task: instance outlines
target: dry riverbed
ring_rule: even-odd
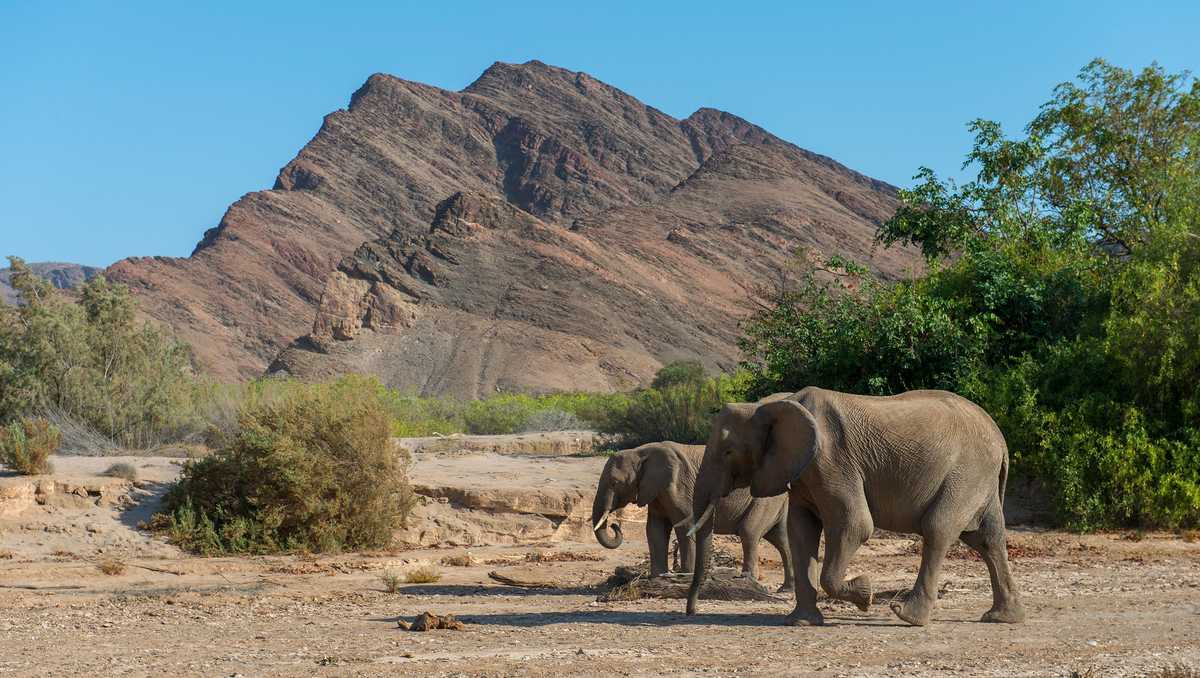
[[[963,551],[947,562],[944,595],[932,626],[916,629],[897,622],[882,599],[867,613],[838,603],[821,603],[830,625],[822,628],[787,628],[778,624],[791,603],[703,602],[700,616],[684,617],[680,600],[597,603],[595,589],[618,564],[633,564],[642,559],[645,545],[635,542],[610,552],[560,529],[549,541],[473,547],[421,547],[368,554],[204,559],[186,556],[137,529],[171,462],[142,460],[151,479],[127,501],[105,506],[38,506],[0,521],[0,675],[536,675],[651,675],[732,674],[854,676],[941,675],[1141,675],[1170,666],[1200,667],[1200,545],[1169,535],[1075,535],[1014,529],[1012,562],[1031,618],[1024,626],[996,626],[975,622],[991,602],[986,569]],[[870,573],[881,590],[909,586],[919,561],[910,538],[876,538],[859,554],[853,571]],[[401,630],[397,622],[425,611],[458,616],[466,628],[420,633]],[[435,564],[443,578],[432,584],[404,584],[389,594],[380,575],[406,572],[426,564]],[[491,573],[553,588],[521,588],[499,584]],[[775,562],[764,565],[765,584],[777,584],[782,575]],[[118,575],[100,572],[105,560],[125,565]]]

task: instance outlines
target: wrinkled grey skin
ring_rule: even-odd
[[[661,441],[622,451],[612,456],[607,462],[600,477],[593,506],[592,523],[594,528],[603,515],[632,503],[647,507],[647,538],[651,559],[651,574],[656,576],[668,572],[668,547],[671,531],[676,524],[685,523],[676,529],[682,571],[692,571],[694,563],[694,538],[687,534],[696,477],[704,454],[704,447]],[[745,487],[719,500],[716,511],[716,534],[737,534],[744,550],[742,570],[745,576],[757,579],[759,539],[766,539],[780,552],[785,570],[785,580],[781,590],[792,590],[792,552],[787,542],[787,498],[783,496],[755,499]],[[622,542],[621,526],[609,517],[606,526],[595,531],[597,540],[608,548],[617,548]]]
[[[848,562],[876,528],[923,536],[922,560],[916,584],[905,598],[891,605],[894,614],[913,625],[927,625],[937,598],[939,573],[946,552],[959,538],[980,555],[990,572],[994,603],[981,621],[1019,623],[1025,616],[1007,560],[1003,499],[1008,468],[1008,452],[1003,436],[991,418],[977,404],[945,391],[915,391],[889,397],[857,396],[811,387],[790,396],[775,395],[758,403],[729,404],[716,416],[693,496],[694,515],[700,516],[709,502],[737,488],[748,487],[755,498],[789,494],[789,539],[797,568],[796,607],[786,620],[792,625],[819,625],[825,622],[816,605],[817,586],[831,597],[855,603],[865,611],[873,598],[871,583],[865,574],[846,581]],[[687,614],[693,614],[711,549],[711,525],[700,525],[698,533],[699,555],[687,606]],[[823,530],[826,543],[824,563],[817,565],[818,542]]]

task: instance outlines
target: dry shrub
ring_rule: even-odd
[[[96,561],[95,565],[99,571],[106,575],[112,576],[116,576],[124,574],[127,568],[126,564],[121,560],[114,558],[106,558]]]
[[[21,474],[28,475],[38,475],[50,473],[52,469],[48,458],[59,448],[62,433],[46,419],[25,418],[0,429],[0,462]]]
[[[442,576],[440,571],[435,565],[430,564],[426,565],[421,565],[409,570],[405,575],[404,582],[411,584],[419,584],[434,583],[441,580]]]
[[[441,560],[441,564],[446,566],[461,567],[470,567],[480,562],[472,556],[470,552],[462,554],[445,556]]]
[[[525,555],[524,559],[529,562],[547,563],[552,562],[595,562],[602,561],[603,557],[588,553],[580,552],[556,551],[547,551],[545,552],[530,552]]]
[[[379,575],[379,579],[383,586],[385,591],[390,594],[394,594],[398,591],[399,587],[404,581],[400,574],[392,570],[387,570]]]
[[[407,457],[389,442],[389,420],[380,401],[380,383],[361,377],[345,377],[334,382],[292,390],[280,399],[251,405],[240,415],[238,429],[218,453],[186,462],[179,482],[164,499],[164,511],[153,524],[183,549],[204,554],[306,551],[317,553],[387,547],[416,502],[407,479]]]
[[[102,476],[120,478],[132,482],[136,482],[138,475],[137,469],[133,464],[121,462],[112,465],[102,472]]]

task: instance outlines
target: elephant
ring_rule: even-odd
[[[979,405],[948,391],[920,390],[887,397],[854,395],[809,386],[791,396],[750,403],[727,404],[715,417],[693,494],[693,515],[700,515],[688,532],[698,535],[698,555],[685,612],[693,615],[711,551],[711,506],[725,496],[747,486],[754,497],[788,496],[788,533],[796,568],[795,609],[785,618],[789,625],[821,625],[825,621],[816,604],[818,586],[831,598],[852,602],[865,612],[873,600],[873,590],[867,574],[845,580],[850,559],[876,528],[923,537],[920,570],[914,587],[889,606],[900,619],[917,626],[927,625],[936,602],[940,569],[947,551],[959,538],[981,556],[989,572],[994,601],[980,621],[1011,623],[1024,622],[1025,615],[1008,562],[1003,504],[1009,462],[1006,441],[992,418]],[[823,530],[826,545],[823,563],[818,567],[818,543]]]
[[[650,552],[651,576],[659,576],[668,572],[668,548],[671,530],[675,529],[679,546],[679,563],[683,571],[692,571],[694,562],[694,538],[686,532],[691,515],[693,488],[705,448],[699,445],[685,445],[672,442],[657,442],[618,452],[607,460],[600,477],[593,505],[592,522],[597,540],[606,548],[617,548],[623,540],[620,524],[610,519],[612,512],[631,503],[647,507],[646,534]],[[758,541],[764,538],[780,552],[784,566],[784,581],[780,591],[790,591],[793,587],[792,551],[787,542],[787,498],[782,496],[758,499],[753,498],[747,489],[732,492],[718,501],[715,510],[714,531],[718,534],[736,534],[740,538],[743,553],[742,572],[747,578],[758,579]]]

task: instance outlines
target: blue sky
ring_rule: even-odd
[[[520,62],[535,59],[591,74],[678,118],[706,105],[736,113],[803,147],[827,154],[861,172],[904,186],[920,164],[955,176],[970,140],[964,126],[972,117],[993,117],[1013,129],[1026,123],[1057,83],[1070,78],[1094,56],[1136,69],[1156,60],[1170,70],[1200,70],[1200,2],[837,3],[761,2],[512,3],[398,2],[28,2],[0,0],[0,255],[104,265],[131,255],[185,256],[235,199],[247,192],[270,187],[277,172],[316,132],[324,115],[347,104],[350,94],[374,71],[459,90],[494,61]]]

